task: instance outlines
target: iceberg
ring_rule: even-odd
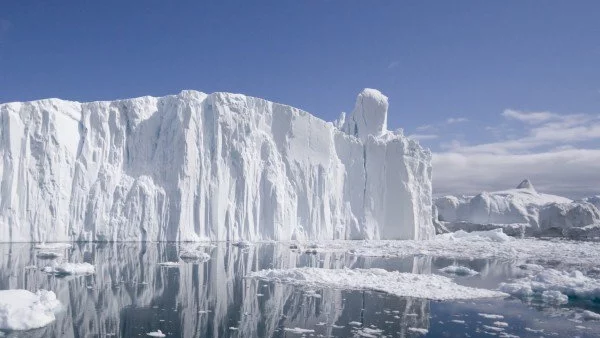
[[[366,89],[358,95],[353,113],[331,123],[293,107],[239,94],[184,91],[177,95],[84,103],[54,99],[0,104],[0,180],[0,241],[70,242],[75,241],[185,241],[220,240],[238,241],[336,239],[427,239],[433,237],[431,185],[431,153],[399,131],[387,131],[388,98],[376,90]]]
[[[35,293],[21,289],[14,290],[0,290],[0,330],[28,330],[42,327],[47,325],[55,320],[54,312],[60,308],[61,304],[57,299],[55,293],[51,291],[40,290]]]
[[[433,214],[438,216],[434,221],[440,233],[442,228],[451,231],[461,230],[472,231],[480,230],[503,229],[505,233],[512,236],[521,237],[526,234],[533,235],[554,235],[574,237],[581,233],[586,235],[591,232],[584,230],[576,231],[569,235],[570,229],[581,229],[592,224],[600,223],[600,212],[595,204],[595,197],[574,201],[565,197],[537,192],[532,183],[526,179],[519,184],[515,189],[493,192],[483,192],[474,196],[444,196],[435,199]]]

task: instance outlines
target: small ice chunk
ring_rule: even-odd
[[[515,239],[505,234],[501,228],[485,231],[476,231],[468,232],[461,230],[456,231],[456,232],[438,235],[436,238],[451,240],[462,239],[462,240],[477,241],[508,242]]]
[[[444,268],[440,269],[439,270],[447,274],[452,274],[460,276],[473,276],[478,274],[478,272],[469,268],[468,267],[455,265],[451,265]]]
[[[169,261],[165,262],[162,262],[158,263],[160,266],[168,268],[179,267],[179,262],[174,262]]]
[[[504,317],[503,315],[493,314],[482,313],[478,313],[478,315],[484,318],[489,319],[503,319]]]
[[[559,291],[552,290],[548,291],[543,291],[542,294],[542,301],[546,303],[559,305],[560,304],[564,304],[568,303],[568,296],[564,295]]]
[[[410,327],[409,326],[408,331],[415,333],[418,333],[424,335],[428,333],[429,332],[428,329],[422,328]]]
[[[195,260],[198,261],[205,262],[211,259],[210,255],[202,251],[198,250],[193,250],[195,251],[189,250],[185,250],[180,253],[179,257],[183,259]]]
[[[251,243],[247,241],[241,240],[231,244],[234,246],[241,248],[246,248],[251,246]]]
[[[314,333],[315,331],[316,330],[294,327],[296,328],[284,328],[284,331],[292,333],[299,334]]]
[[[499,321],[495,321],[493,324],[496,326],[501,327],[508,327],[509,325],[508,323]]]
[[[95,272],[95,266],[88,263],[73,263],[65,262],[63,263],[51,266],[46,266],[42,271],[59,275],[79,275],[94,274]]]
[[[459,320],[455,319],[450,321],[456,323],[461,324],[465,324],[465,321],[463,320]]]
[[[161,330],[157,330],[157,331],[147,333],[146,335],[148,336],[155,337],[166,337],[166,336]]]
[[[356,321],[352,321],[348,323],[349,325],[354,326],[360,326],[363,324],[360,322]]]
[[[588,310],[584,310],[582,314],[583,314],[583,318],[587,320],[600,320],[600,314]]]
[[[53,291],[40,290],[35,293],[26,290],[18,289],[16,290],[4,290],[0,291],[0,329],[5,330],[28,330],[42,327],[47,325],[55,320],[54,312],[60,308],[61,304],[57,299]]]

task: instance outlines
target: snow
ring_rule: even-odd
[[[155,337],[166,337],[166,336],[161,330],[157,330],[157,331],[147,333],[146,335],[148,336]]]
[[[508,228],[512,225],[535,235],[557,234],[562,235],[565,230],[574,227],[583,227],[595,223],[600,223],[600,212],[594,204],[597,199],[591,198],[578,201],[573,201],[564,197],[537,192],[529,180],[525,180],[515,189],[493,192],[483,192],[475,196],[446,196],[438,198],[434,201],[435,208],[442,225],[455,230],[460,228],[474,230],[478,224],[483,229],[494,227],[501,227]],[[518,229],[514,229],[516,235]]]
[[[542,300],[548,302],[563,303],[568,302],[568,297],[575,297],[585,299],[600,300],[600,280],[585,276],[582,272],[576,270],[569,272],[552,269],[546,269],[535,274],[518,279],[510,283],[501,283],[499,288],[503,291],[516,296],[523,297],[541,297]]]
[[[238,94],[189,91],[158,98],[149,96],[124,100],[81,103],[56,99],[0,104],[0,156],[11,161],[0,161],[2,192],[0,210],[0,240],[9,242],[74,241],[234,241],[354,239],[427,239],[435,235],[432,223],[431,153],[398,131],[387,131],[388,99],[374,89],[366,89],[358,95],[354,111],[342,122],[326,122],[296,108]]]
[[[337,270],[317,268],[294,268],[279,270],[262,270],[250,273],[248,277],[271,282],[278,282],[305,287],[312,289],[319,287],[324,288],[349,289],[356,290],[375,290],[403,297],[411,297],[438,300],[467,299],[502,297],[507,296],[504,292],[480,289],[458,285],[449,278],[437,275],[427,275],[397,272],[374,268],[370,269],[343,269]]]
[[[40,290],[35,293],[25,290],[17,289],[19,290],[0,290],[0,329],[5,330],[28,330],[42,327],[47,325],[55,320],[54,312],[58,310],[61,305],[53,291]]]
[[[467,267],[455,265],[451,265],[444,268],[439,269],[440,271],[445,273],[448,274],[452,274],[460,276],[473,276],[478,274],[478,272]]]
[[[51,273],[61,275],[82,275],[93,274],[95,273],[95,269],[94,265],[87,263],[74,263],[64,262],[62,263],[56,264],[49,266],[47,266],[41,270],[47,273]]]

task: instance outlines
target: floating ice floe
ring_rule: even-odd
[[[192,250],[194,251],[189,250],[185,250],[180,253],[179,257],[186,260],[192,260],[204,262],[205,262],[211,259],[210,255],[202,251],[198,250]]]
[[[457,236],[450,234],[439,235],[430,240],[417,241],[413,240],[395,241],[376,240],[372,241],[324,241],[317,243],[317,252],[346,252],[357,256],[374,257],[402,257],[418,255],[456,259],[495,259],[513,261],[532,262],[557,261],[564,265],[591,266],[596,266],[600,255],[600,244],[592,242],[581,242],[562,240],[544,240],[533,238],[517,239],[508,237],[508,241],[500,242],[492,240],[488,235],[495,236],[502,230],[495,230],[482,237],[481,233],[461,234]]]
[[[505,234],[502,229],[492,229],[494,230],[468,232],[461,230],[455,232],[444,234],[436,236],[441,239],[453,240],[460,239],[471,241],[488,242],[486,241],[501,242],[506,242],[514,240],[513,238]]]
[[[410,332],[416,333],[424,335],[428,333],[429,332],[428,329],[423,328],[409,327],[408,330]]]
[[[65,262],[59,264],[43,267],[42,271],[47,273],[51,273],[59,275],[80,275],[93,274],[95,273],[95,269],[94,265],[87,263],[73,263]]]
[[[147,336],[156,337],[166,337],[166,336],[161,330],[157,330],[157,331],[150,332],[146,334]]]
[[[45,242],[35,245],[34,249],[51,250],[55,250],[71,248],[72,246],[71,244],[67,243],[46,243]]]
[[[406,273],[402,273],[395,271],[388,271],[381,269],[340,269],[304,268],[295,268],[280,270],[262,270],[250,273],[247,277],[273,282],[287,283],[313,289],[318,287],[325,288],[350,289],[355,290],[374,290],[388,293],[393,295],[438,300],[467,299],[499,297],[508,296],[502,292],[475,288],[458,285],[449,278],[443,276]]]
[[[178,262],[174,262],[169,261],[165,262],[161,262],[157,264],[163,267],[170,268],[175,267],[179,267],[180,265],[180,263]]]
[[[28,330],[42,327],[47,325],[55,320],[54,312],[60,308],[61,304],[57,299],[53,291],[40,290],[35,293],[25,290],[17,289],[19,290],[0,290],[0,329],[7,330]]]
[[[586,310],[585,309],[582,313],[582,317],[586,320],[600,320],[600,314],[592,311]]]
[[[593,300],[600,299],[600,280],[588,277],[581,272],[576,270],[571,272],[560,271],[553,269],[547,269],[533,275],[518,279],[510,283],[501,283],[499,288],[503,291],[519,297],[539,297],[544,301],[564,303],[568,301],[568,297],[574,297]]]
[[[478,313],[478,315],[484,318],[489,319],[503,319],[504,317],[503,315],[493,314],[482,313]]]
[[[284,328],[284,331],[297,334],[301,334],[314,333],[315,331],[316,330],[294,327],[296,328]]]
[[[473,276],[478,274],[478,272],[469,268],[464,266],[453,265],[443,268],[439,269],[440,271],[445,273],[448,274],[452,274],[460,276]]]

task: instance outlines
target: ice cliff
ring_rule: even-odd
[[[401,133],[386,130],[388,99],[377,90],[367,89],[358,95],[354,110],[347,118],[343,115],[336,124],[326,122],[296,108],[238,94],[185,91],[173,96],[139,98],[115,101],[81,103],[52,99],[0,105],[0,178],[0,241],[118,241],[163,240],[194,241],[203,240],[374,239],[424,239],[433,237],[431,187],[431,154]]]
[[[541,235],[566,235],[574,233],[571,229],[584,227],[600,223],[600,212],[594,202],[598,202],[596,197],[575,201],[564,197],[537,192],[530,180],[524,180],[515,189],[493,192],[483,192],[474,196],[446,196],[435,199],[434,204],[434,213],[438,217],[433,221],[438,221],[449,230],[482,230],[500,227],[504,228],[507,233],[518,234],[517,229],[522,229],[522,234]]]

